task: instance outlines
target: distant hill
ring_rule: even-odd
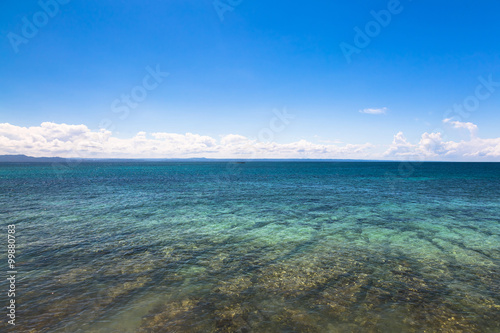
[[[66,159],[58,157],[38,157],[40,158],[23,155],[0,155],[0,162],[13,162],[17,163],[32,162],[62,162],[66,160]]]
[[[75,162],[153,162],[176,161],[210,161],[210,159],[202,158],[196,158],[180,159],[176,158],[172,159],[142,159],[138,158],[136,159],[132,158],[128,159],[118,158],[72,158],[50,157],[35,157],[23,155],[0,155],[0,163],[4,162],[11,163],[28,163],[32,162],[39,163],[52,163]]]
[[[50,157],[35,157],[23,155],[0,155],[0,163],[46,163],[89,162],[233,162],[237,163],[254,162],[372,162],[369,160],[360,160],[338,159],[221,159],[197,158],[173,158],[141,159],[118,159],[102,158],[98,159],[92,158],[72,158]]]

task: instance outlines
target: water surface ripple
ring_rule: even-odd
[[[16,224],[18,251],[17,332],[413,332],[500,332],[500,163],[424,163],[416,166],[410,175],[400,176],[401,163],[277,163],[83,163],[59,167],[48,164],[0,164],[0,214],[3,231],[8,224]],[[1,320],[0,329],[7,327],[6,320]],[[2,291],[2,305],[8,302]],[[0,260],[6,261],[4,250]]]

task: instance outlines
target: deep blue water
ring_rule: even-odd
[[[5,236],[8,224],[15,224],[17,233],[17,332],[500,332],[500,163],[370,163],[257,162],[237,163],[211,162],[207,163],[99,163],[49,164],[0,164],[0,219]],[[5,268],[6,253],[3,249],[0,258]],[[2,291],[2,304],[7,304],[6,293]],[[0,329],[7,327],[6,318],[0,325]]]

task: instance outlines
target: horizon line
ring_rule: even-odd
[[[180,162],[184,161],[191,162],[379,162],[402,163],[500,163],[499,161],[460,161],[438,160],[390,160],[368,159],[332,159],[310,158],[259,158],[255,159],[245,158],[213,158],[199,157],[177,158],[101,158],[61,157],[57,156],[51,157],[38,157],[21,154],[5,154],[0,156],[0,163],[52,163],[57,160],[76,162],[78,161],[82,163],[89,162]],[[21,159],[19,160],[8,160],[2,161],[3,158]]]

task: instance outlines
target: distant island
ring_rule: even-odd
[[[12,162],[16,163],[35,162],[63,162],[67,159],[63,158],[57,157],[34,157],[23,155],[0,155],[0,162]]]
[[[275,162],[373,162],[376,160],[334,159],[213,159],[201,157],[199,158],[152,158],[148,159],[140,158],[128,158],[124,159],[116,158],[73,158],[51,157],[34,157],[20,154],[18,155],[0,155],[0,163],[50,163],[85,162],[233,162],[237,163],[252,162],[266,162],[264,161]],[[383,162],[393,162],[391,161],[380,161]]]

